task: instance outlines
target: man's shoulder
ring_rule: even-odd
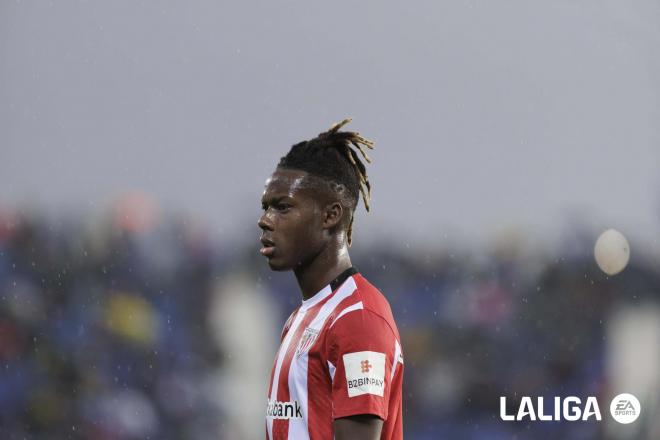
[[[398,338],[398,330],[391,309],[389,302],[380,290],[366,279],[362,274],[357,273],[352,276],[355,286],[355,290],[353,294],[343,300],[330,316],[330,328],[343,321],[342,327],[357,325],[374,318],[382,322],[391,329],[394,335]]]
[[[358,273],[354,275],[356,286],[356,291],[357,297],[363,304],[363,309],[376,314],[388,321],[393,321],[393,317],[390,304],[388,300],[382,292],[361,274]]]
[[[301,306],[297,306],[291,313],[285,322],[281,333],[281,342],[284,338],[284,337],[289,330],[297,313]]]

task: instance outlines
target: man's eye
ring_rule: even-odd
[[[287,211],[291,206],[292,205],[284,204],[276,204],[271,206],[278,211]],[[265,204],[263,204],[261,208],[262,208],[263,211],[267,211],[269,208],[269,206]]]

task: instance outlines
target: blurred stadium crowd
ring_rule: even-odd
[[[0,213],[0,439],[244,439],[263,431],[264,384],[235,379],[226,374],[243,351],[261,341],[256,350],[265,353],[255,375],[267,378],[282,324],[300,297],[292,274],[271,274],[258,254],[256,237],[240,252],[229,253],[184,220],[127,216],[119,212],[84,222],[49,219],[41,214]],[[359,243],[353,246],[353,263],[389,298],[403,338],[406,367],[404,387],[404,427],[407,439],[572,439],[610,438],[604,422],[502,422],[499,417],[499,396],[508,396],[514,412],[519,396],[606,396],[613,387],[607,371],[609,321],[615,311],[633,305],[659,304],[660,272],[637,257],[621,275],[609,278],[598,271],[591,255],[593,239],[585,236],[583,246],[572,244],[574,251],[557,258],[510,246],[478,255],[441,250],[431,252],[403,249],[360,249]],[[243,290],[234,287],[221,294],[218,286],[238,271],[244,274],[242,283],[273,318],[265,340],[248,335],[226,338],[215,321],[219,315],[250,328],[258,328],[259,316],[248,307],[217,312],[218,295],[243,295]],[[656,417],[647,412],[633,438],[660,438]],[[235,409],[246,407],[258,418],[251,421]],[[607,417],[608,405],[601,405],[602,414]]]

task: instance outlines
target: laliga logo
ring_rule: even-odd
[[[602,418],[597,401],[595,397],[589,397],[585,404],[584,410],[580,407],[581,401],[578,397],[570,396],[562,400],[560,397],[554,397],[554,412],[546,414],[544,411],[544,397],[537,397],[537,407],[535,408],[531,398],[525,395],[521,400],[517,415],[510,415],[506,413],[506,397],[500,397],[500,416],[503,421],[521,421],[528,417],[532,421],[536,421],[538,415],[538,420],[544,421],[561,420],[576,421],[581,419],[586,421],[593,415],[599,422]]]
[[[563,399],[559,397],[554,397],[553,411],[544,409],[544,397],[538,397],[535,406],[531,397],[525,396],[521,399],[517,414],[508,414],[506,397],[500,397],[500,418],[505,421],[522,421],[526,419],[533,421],[557,421],[561,420],[572,421],[586,421],[593,417],[598,421],[602,420],[601,414],[597,400],[592,396],[588,397],[583,408],[581,398],[570,396]],[[612,401],[610,407],[611,414],[615,421],[624,424],[632,423],[638,418],[641,410],[640,402],[633,394],[624,393],[616,396]]]

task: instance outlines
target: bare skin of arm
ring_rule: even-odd
[[[383,424],[383,420],[374,415],[368,414],[364,414],[335,419],[334,426],[335,440],[379,440]]]

